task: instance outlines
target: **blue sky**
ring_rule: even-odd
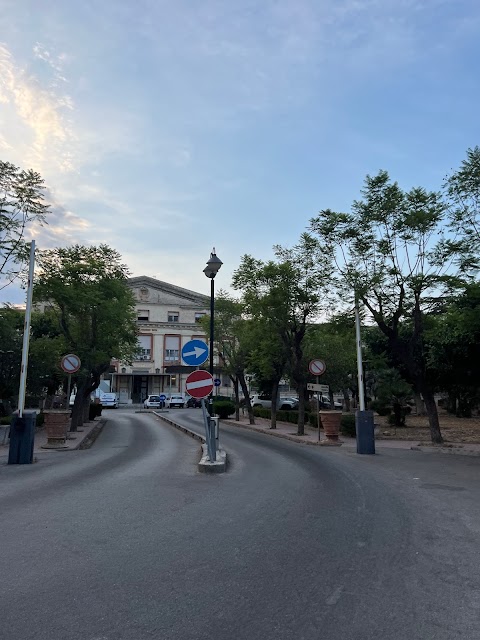
[[[364,176],[384,168],[406,188],[419,184],[437,190],[445,174],[461,162],[467,148],[480,143],[478,66],[480,61],[480,4],[475,0],[188,0],[84,0],[80,3],[61,0],[0,0],[0,158],[38,170],[45,177],[53,210],[49,226],[35,232],[39,248],[70,244],[106,242],[120,251],[134,275],[148,275],[208,294],[208,282],[201,271],[213,245],[224,264],[216,285],[227,288],[243,253],[269,259],[273,244],[293,245],[313,215],[322,208],[347,209],[358,195]],[[24,293],[12,287],[1,292],[0,301],[23,302]]]

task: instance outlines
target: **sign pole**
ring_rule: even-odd
[[[321,428],[320,409],[320,399],[318,391],[317,394],[317,411],[318,431],[318,440],[320,443],[321,439],[320,428]],[[319,383],[319,377],[317,374],[316,379],[317,386]]]

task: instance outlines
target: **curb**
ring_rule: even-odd
[[[153,411],[152,413],[165,422],[180,431],[202,443],[202,456],[198,464],[198,471],[205,473],[222,473],[226,471],[227,465],[227,453],[223,450],[217,450],[217,460],[213,463],[209,461],[206,442],[206,438],[198,434],[157,412]]]
[[[217,450],[216,455],[217,458],[215,462],[210,462],[208,455],[208,449],[206,444],[202,444],[202,456],[198,464],[198,470],[203,473],[211,473],[209,474],[223,473],[226,471],[227,463],[227,453],[223,450]]]
[[[98,423],[88,434],[85,438],[78,443],[74,450],[82,450],[89,449],[94,443],[102,431],[107,421],[107,418],[102,418]]]
[[[476,450],[468,449],[464,449],[461,445],[447,446],[421,445],[415,445],[410,447],[410,450],[415,451],[430,453],[457,455],[465,456],[480,457],[480,451]]]
[[[344,443],[341,440],[333,443],[327,441],[326,439],[319,442],[317,441],[307,441],[302,439],[302,436],[293,436],[278,432],[274,429],[270,430],[259,428],[254,425],[248,425],[229,420],[223,420],[222,423],[260,433],[270,436],[270,435],[279,438],[285,439],[305,445],[314,446],[340,446]],[[295,424],[291,426],[294,428]]]
[[[167,423],[191,437],[201,442],[203,445],[206,441],[205,437],[202,436],[181,425],[159,413],[155,411],[151,412],[162,420]]]

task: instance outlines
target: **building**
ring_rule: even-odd
[[[199,322],[201,318],[209,313],[210,297],[146,276],[129,278],[129,285],[135,295],[138,330],[139,349],[132,364],[116,363],[113,378],[113,388],[119,395],[120,404],[141,403],[150,394],[177,392],[185,393],[185,377],[195,368],[183,365],[181,359],[181,350],[185,343],[192,339],[201,339],[206,341],[205,333]]]

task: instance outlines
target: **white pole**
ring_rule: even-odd
[[[357,361],[358,382],[359,400],[359,407],[360,411],[365,411],[364,384],[363,373],[362,350],[359,309],[358,301],[356,298],[355,303],[355,321],[356,339]]]
[[[18,411],[18,416],[22,418],[25,405],[26,382],[27,376],[28,357],[29,347],[30,329],[32,302],[33,290],[33,281],[35,258],[35,241],[31,240],[29,269],[27,289],[27,296],[23,339],[22,356],[20,382],[19,390]]]

